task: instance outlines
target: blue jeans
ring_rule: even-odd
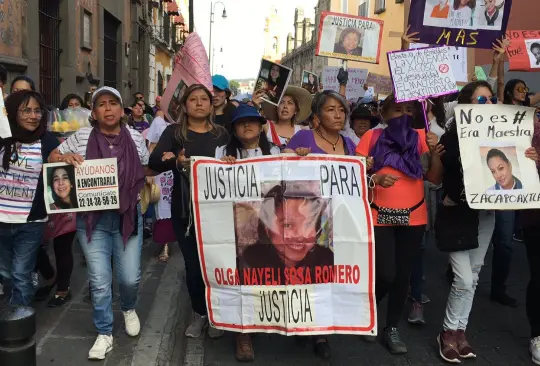
[[[120,231],[121,223],[121,217],[116,211],[103,211],[92,233],[91,242],[88,242],[86,232],[86,224],[82,216],[77,216],[77,236],[86,260],[90,285],[93,308],[93,320],[99,334],[111,335],[113,326],[112,293],[112,275],[111,256],[113,260],[119,286],[122,312],[134,309],[136,305],[141,274],[140,266],[143,237],[143,222],[139,204],[138,209],[137,235],[129,238],[125,245]]]
[[[45,222],[30,222],[19,224],[0,223],[0,275],[4,278],[11,279],[12,287],[12,294],[10,300],[11,305],[19,305],[30,306],[35,293],[35,289],[32,283],[32,279],[31,274],[34,269],[45,226]]]
[[[495,211],[495,226],[492,237],[493,249],[491,287],[492,294],[499,294],[507,292],[505,284],[509,274],[513,250],[513,236],[515,231],[516,219],[516,211],[500,210],[502,211]]]

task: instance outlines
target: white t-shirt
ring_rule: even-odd
[[[69,137],[58,147],[58,151],[62,154],[71,153],[78,154],[86,158],[86,151],[89,137],[93,127],[85,127],[80,129]],[[148,165],[149,158],[149,154],[144,137],[140,133],[133,129],[128,129],[135,144],[142,165],[144,166]]]
[[[247,152],[247,156],[241,156],[238,152],[236,158],[238,159],[255,157],[259,156],[263,156],[262,151],[259,147],[255,149],[250,149],[244,150],[242,151]],[[216,148],[215,157],[216,159],[220,159],[226,156],[226,145],[224,145]],[[271,155],[277,155],[281,153],[280,148],[276,146],[272,146],[270,150]]]
[[[151,143],[156,143],[158,142],[161,135],[165,129],[165,128],[170,125],[161,117],[155,117],[150,127],[147,131],[146,139]]]
[[[32,207],[39,179],[43,164],[41,141],[30,144],[23,143],[18,146],[18,160],[11,163],[7,172],[0,166],[0,222],[5,223],[26,223]],[[4,153],[0,152],[0,162],[2,161]]]
[[[266,136],[267,134],[268,141],[275,144],[275,143],[272,138],[271,127],[269,126],[268,130]],[[284,137],[278,135],[278,136],[280,143],[282,146],[287,144],[288,143],[288,139]],[[294,125],[294,134],[303,129],[304,129],[303,126],[298,125]],[[270,121],[269,121],[268,123],[274,123]]]

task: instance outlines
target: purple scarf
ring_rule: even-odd
[[[126,126],[122,126],[119,135],[104,135],[97,127],[93,128],[88,140],[86,154],[86,160],[110,158],[117,158],[118,172],[118,182],[120,203],[120,207],[118,211],[122,218],[122,223],[121,232],[125,244],[134,231],[135,227],[135,218],[137,214],[137,198],[144,185],[144,181],[145,173],[139,157],[137,149],[129,131]],[[92,233],[101,215],[101,211],[92,211],[85,214],[86,232],[88,240],[90,243]],[[110,141],[114,147],[110,148]]]
[[[389,120],[386,127],[371,150],[369,155],[374,158],[374,164],[371,172],[376,172],[387,166],[395,169],[414,179],[422,179],[423,174],[418,147],[418,134],[411,126],[412,117],[408,115],[403,116]]]

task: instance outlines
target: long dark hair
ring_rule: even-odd
[[[225,149],[226,155],[236,157],[239,155],[243,158],[243,152],[246,150],[241,142],[236,135],[235,131],[235,127],[233,124],[231,128],[230,140]],[[259,137],[258,148],[260,148],[263,155],[271,155],[271,150],[272,144],[268,141],[263,128]]]
[[[47,129],[47,120],[48,116],[46,104],[40,94],[31,90],[22,90],[8,96],[5,101],[5,106],[12,135],[12,137],[4,139],[0,138],[0,150],[4,153],[2,162],[2,166],[5,171],[8,171],[10,162],[16,162],[18,158],[16,143],[31,143],[40,139],[45,133]],[[25,107],[27,106],[31,98],[35,99],[43,112],[43,116],[37,129],[33,131],[27,131],[18,124],[19,109],[21,105]]]
[[[10,91],[13,92],[13,87],[16,82],[20,81],[24,81],[28,83],[29,84],[32,91],[36,91],[36,87],[35,83],[32,79],[25,75],[19,75],[12,80],[10,87]]]
[[[492,95],[494,95],[493,90],[490,84],[486,81],[482,80],[471,82],[465,85],[459,93],[457,99],[458,104],[472,104],[472,98],[475,92],[478,88],[483,87],[488,88]],[[457,128],[455,116],[450,123],[447,130],[452,132],[453,134],[457,134]]]
[[[519,79],[510,79],[506,84],[504,90],[504,97],[503,102],[504,104],[513,105],[513,96],[514,90],[518,84],[522,83],[526,88],[528,86],[527,85],[523,80]]]
[[[446,114],[444,106],[444,100],[439,97],[430,99],[432,103],[430,101],[426,101],[431,108],[431,111],[436,119],[436,123],[444,130],[446,126]],[[425,128],[424,114],[422,104],[419,102],[414,102],[414,116],[413,120],[412,127],[417,129],[421,129]]]
[[[62,209],[76,208],[78,205],[76,192],[75,185],[75,176],[74,167],[71,165],[64,166],[57,166],[50,169],[49,174],[48,180],[55,206]],[[67,172],[68,178],[72,187],[70,191],[69,197],[71,205],[62,201],[56,194],[53,187],[54,182],[53,179],[55,171],[59,169],[63,169]]]
[[[69,108],[69,101],[72,99],[77,99],[79,102],[81,106],[81,108],[85,108],[86,107],[84,103],[82,98],[79,95],[75,94],[68,94],[62,101],[60,105],[60,110],[64,110]]]
[[[469,0],[465,6],[467,6],[471,8],[471,9],[475,9],[476,5],[476,0]],[[461,4],[461,0],[454,0],[454,4],[453,6],[454,10],[458,10]]]

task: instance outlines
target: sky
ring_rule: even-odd
[[[223,5],[219,4],[215,5],[215,21],[212,27],[212,48],[215,49],[214,66],[215,73],[222,74],[229,79],[256,78],[264,50],[264,33],[265,19],[270,13],[271,5],[275,6],[282,19],[284,29],[282,49],[285,49],[286,35],[290,32],[294,34],[293,24],[295,8],[300,7],[304,8],[305,17],[314,18],[314,8],[317,4],[317,0],[221,0],[225,4],[227,19],[222,19]],[[210,0],[196,0],[194,6],[195,30],[201,38],[208,52],[210,17]]]

